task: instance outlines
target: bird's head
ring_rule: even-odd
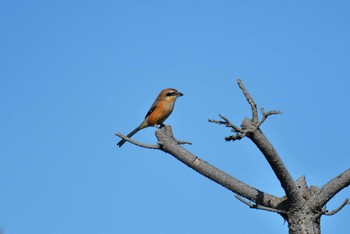
[[[171,88],[167,88],[169,89],[164,89],[159,95],[160,98],[164,100],[171,101],[175,101],[177,97],[183,96],[183,94],[175,89]]]

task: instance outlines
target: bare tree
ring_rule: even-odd
[[[251,108],[252,114],[252,119],[244,118],[240,127],[233,124],[225,116],[219,115],[221,120],[208,120],[210,122],[223,125],[229,128],[236,134],[225,137],[225,141],[235,141],[247,137],[256,145],[266,159],[280,182],[285,194],[283,197],[277,197],[253,187],[237,179],[204,161],[181,146],[181,144],[191,144],[188,142],[176,140],[173,135],[171,126],[164,126],[155,132],[158,139],[158,145],[150,145],[137,142],[117,132],[116,135],[136,145],[147,148],[161,150],[173,156],[191,168],[215,182],[221,185],[234,193],[236,198],[251,208],[279,213],[288,223],[289,231],[290,234],[316,234],[320,233],[320,219],[322,215],[334,215],[344,207],[350,203],[348,197],[337,209],[330,211],[326,210],[326,204],[331,199],[339,192],[350,184],[350,168],[346,170],[332,179],[320,188],[307,185],[305,176],[301,176],[298,180],[294,181],[277,152],[262,131],[260,127],[269,116],[282,113],[278,111],[270,111],[266,112],[261,108],[262,117],[259,121],[257,105],[249,93],[244,86],[241,80],[238,80],[238,85],[242,91]]]

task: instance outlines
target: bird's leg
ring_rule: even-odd
[[[164,127],[165,125],[163,123],[159,123],[161,124],[158,124],[158,126],[156,125],[155,127],[159,129]]]

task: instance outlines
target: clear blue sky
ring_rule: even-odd
[[[114,233],[287,233],[287,224],[276,214],[250,209],[235,199],[232,193],[203,177],[169,156],[159,151],[142,149],[129,144],[117,149],[115,131],[127,133],[140,123],[160,90],[172,86],[185,94],[178,101],[173,114],[165,123],[172,125],[176,137],[193,142],[193,146],[185,146],[198,156],[255,187],[281,197],[283,191],[265,160],[253,144],[246,139],[232,143],[225,143],[224,137],[230,134],[228,129],[208,123],[207,119],[223,113],[238,125],[243,118],[250,115],[250,109],[236,84],[236,78],[241,78],[259,106],[284,111],[283,115],[271,117],[261,128],[277,149],[294,179],[306,174],[309,185],[321,186],[329,180],[350,167],[349,145],[350,81],[350,3],[346,1],[99,1],[75,1],[5,0],[0,3],[0,77],[1,81],[0,90],[0,226],[6,234],[34,233],[39,234]],[[333,216],[322,218],[322,233],[349,233],[350,206]],[[135,139],[147,143],[156,143],[153,127],[136,134]],[[327,209],[336,208],[349,194],[348,187],[330,202]]]

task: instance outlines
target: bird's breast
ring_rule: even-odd
[[[155,125],[163,123],[169,116],[172,112],[174,107],[174,102],[171,103],[167,102],[164,101],[163,103],[161,100],[153,112],[148,116],[148,122],[149,126],[155,126]]]

